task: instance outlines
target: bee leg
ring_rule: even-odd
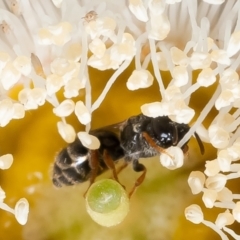
[[[123,162],[125,163],[117,169],[116,170],[117,175],[128,166],[128,163],[127,162]]]
[[[182,149],[184,154],[184,155],[188,155],[188,151],[189,149],[188,145],[184,145]]]
[[[91,186],[94,182],[97,176],[99,167],[99,160],[98,151],[96,150],[90,150],[90,155],[89,159],[88,159],[91,170],[90,177],[89,181],[90,181],[89,187],[88,187],[83,196],[85,197],[83,198],[85,198],[88,191]]]
[[[128,163],[126,162],[124,162],[121,166],[116,169],[116,171],[117,175],[128,166]],[[111,179],[114,177],[110,177]]]
[[[115,165],[113,160],[109,154],[107,150],[104,150],[103,154],[103,158],[104,162],[107,166],[108,168],[112,170],[112,175],[113,179],[119,183],[121,185],[122,185],[123,189],[124,188],[126,187],[124,186],[119,182],[118,176],[118,172],[116,170]]]
[[[166,154],[167,155],[171,158],[173,159],[173,156],[172,156],[163,148],[157,145],[152,139],[149,135],[148,133],[144,132],[142,132],[143,137],[144,137],[149,144],[149,145],[155,149],[160,153]]]
[[[142,172],[142,173],[138,179],[136,181],[132,189],[129,194],[129,199],[135,191],[138,186],[141,185],[145,178],[147,170],[145,166],[142,164],[138,162],[139,161],[135,159],[134,161],[133,159],[133,170],[137,172]]]

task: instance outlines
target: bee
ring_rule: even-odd
[[[84,147],[80,140],[77,137],[74,142],[69,144],[66,148],[62,149],[57,156],[54,163],[52,179],[54,186],[59,187],[73,185],[90,180],[90,187],[96,177],[108,169],[112,169],[113,178],[119,182],[118,177],[119,172],[124,169],[127,165],[131,163],[134,171],[142,173],[135,182],[134,186],[128,195],[131,196],[135,190],[144,180],[147,170],[145,166],[139,162],[139,158],[147,158],[162,154],[167,154],[165,150],[166,149],[172,146],[176,146],[189,130],[191,128],[186,124],[182,124],[174,122],[167,116],[163,116],[152,118],[141,114],[136,116],[131,117],[122,123],[91,131],[90,134],[98,138],[100,142],[100,148],[97,150],[91,150]],[[204,147],[197,133],[194,134],[198,142],[202,155],[204,152]],[[115,168],[116,163],[123,158],[125,164],[118,169]],[[186,142],[181,148],[185,154],[188,150],[188,142]]]

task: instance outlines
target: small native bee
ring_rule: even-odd
[[[90,180],[90,187],[96,177],[108,169],[112,169],[113,177],[118,182],[118,173],[130,163],[132,162],[133,170],[137,172],[143,172],[138,179],[137,179],[133,188],[129,193],[130,197],[134,191],[144,180],[146,173],[146,169],[144,165],[139,162],[139,158],[146,158],[158,155],[162,153],[166,153],[165,150],[171,146],[176,146],[189,130],[191,128],[186,124],[180,124],[172,121],[167,116],[163,116],[154,118],[148,117],[141,114],[140,115],[134,116],[119,124],[111,126],[112,130],[108,130],[108,127],[103,128],[91,131],[90,134],[98,138],[100,142],[100,148],[97,150],[90,150],[83,146],[81,142],[78,138],[72,143],[60,151],[55,160],[53,168],[53,175],[52,179],[53,183],[56,187],[61,187],[65,185],[74,185],[85,181]],[[125,164],[119,169],[115,170],[115,164],[123,157]],[[204,147],[198,135],[195,132],[195,136],[198,142],[202,155],[204,152]],[[187,141],[182,147],[183,152],[186,153],[188,149]]]
[[[98,14],[96,12],[92,10],[93,11],[89,11],[82,19],[83,19],[88,23],[92,21],[96,20]]]

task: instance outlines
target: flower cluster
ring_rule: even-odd
[[[22,225],[25,225],[27,221],[28,217],[29,208],[29,204],[27,200],[25,198],[21,198],[16,204],[14,210],[5,203],[4,202],[5,197],[6,199],[6,195],[2,188],[0,186],[0,208],[11,213],[15,215],[16,220]],[[13,162],[13,157],[11,154],[7,154],[0,157],[0,169],[9,169]]]
[[[229,209],[218,216],[215,227],[224,240],[225,236],[219,229],[223,229],[233,235],[226,226],[239,220],[239,210],[238,195],[234,195],[224,186],[229,179],[239,178],[239,165],[235,162],[239,160],[240,89],[239,76],[240,58],[238,54],[240,49],[239,1],[205,0],[129,0],[127,5],[124,1],[89,1],[79,0],[25,1],[17,0],[0,3],[0,126],[4,127],[13,119],[23,118],[26,111],[38,108],[47,102],[53,105],[53,113],[60,118],[57,127],[62,138],[69,143],[77,137],[90,149],[97,149],[100,143],[89,134],[92,112],[98,108],[116,80],[134,59],[135,67],[125,85],[131,91],[151,87],[155,78],[158,83],[162,101],[144,104],[141,108],[143,114],[152,117],[168,115],[175,122],[189,124],[195,115],[196,119],[189,131],[179,143],[177,148],[172,149],[170,155],[179,157],[179,161],[169,158],[161,158],[161,163],[170,170],[183,166],[183,156],[178,150],[196,131],[204,141],[209,142],[218,150],[217,158],[206,163],[205,175],[199,172],[193,172],[188,179],[193,195],[203,191],[203,201],[207,207],[219,206]],[[114,72],[96,101],[92,103],[91,84],[93,80],[89,78],[89,66],[103,72],[111,68]],[[199,88],[207,89],[211,86],[216,86],[215,92],[198,116],[193,108],[188,107],[191,97]],[[201,210],[196,205],[186,210],[187,218],[196,223],[204,222]],[[73,127],[65,119],[74,113],[80,123],[86,126],[86,132],[76,133]],[[202,123],[214,106],[218,112],[208,128],[204,128]],[[167,87],[160,71],[170,71],[172,79]],[[10,92],[18,85],[22,86],[17,99],[10,98]],[[81,92],[85,93],[85,100],[75,102],[74,98]],[[60,90],[65,98],[61,103],[56,95]],[[195,71],[199,72],[196,81],[192,78]],[[149,65],[153,65],[153,73],[148,70]],[[195,213],[201,217],[196,221]]]

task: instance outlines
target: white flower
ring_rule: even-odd
[[[100,147],[100,143],[99,139],[94,136],[89,134],[86,132],[80,132],[78,133],[77,134],[77,135],[79,139],[83,145],[84,146],[87,148],[92,149],[90,150],[95,150],[99,148]]]
[[[0,157],[0,168],[2,169],[6,169],[10,168],[11,164],[12,166],[13,160],[13,156],[11,154],[7,154]]]
[[[25,198],[21,198],[16,204],[15,207],[15,216],[17,220],[21,225],[25,225],[28,219],[29,208],[29,204],[27,200]]]

